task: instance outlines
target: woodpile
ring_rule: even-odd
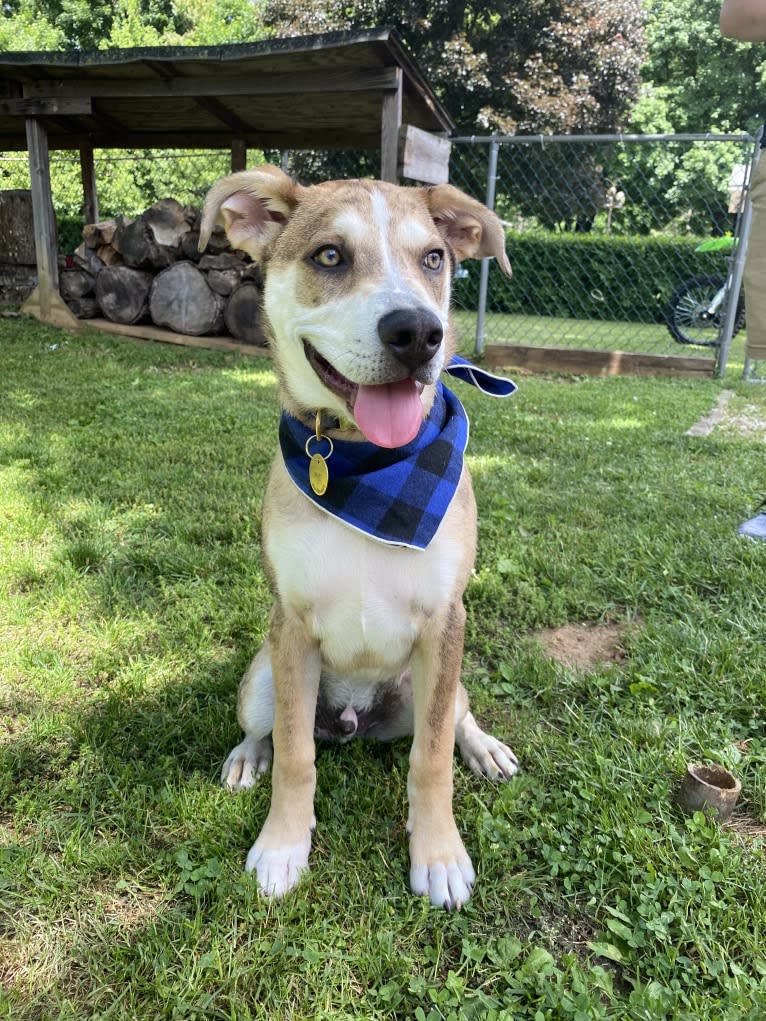
[[[104,317],[116,323],[130,325],[150,322],[178,333],[195,336],[214,335],[226,332],[246,343],[266,345],[261,325],[263,287],[260,272],[245,253],[231,249],[222,227],[215,229],[204,253],[198,251],[200,212],[196,208],[182,205],[174,199],[162,199],[133,220],[123,216],[83,227],[83,241],[74,254],[63,258],[59,276],[61,295],[74,314],[81,318]]]

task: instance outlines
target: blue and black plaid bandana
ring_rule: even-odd
[[[283,412],[279,429],[280,446],[288,473],[298,489],[320,509],[336,517],[343,523],[375,540],[392,545],[425,549],[433,538],[454,496],[462,473],[464,453],[468,438],[468,420],[462,404],[450,390],[438,382],[432,408],[415,439],[400,448],[387,449],[366,441],[333,440],[331,457],[327,439],[316,440],[314,430]],[[456,356],[445,370],[490,395],[500,397],[510,396],[517,388],[509,379],[493,375]],[[309,484],[309,459],[305,447],[311,439],[325,448],[319,453],[328,458],[329,482],[326,492],[318,497]]]

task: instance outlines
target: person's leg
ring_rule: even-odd
[[[746,316],[746,357],[752,360],[766,360],[766,155],[762,152],[754,173],[751,191],[752,219],[745,264],[744,277]]]

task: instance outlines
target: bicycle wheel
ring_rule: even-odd
[[[719,275],[701,275],[688,279],[673,294],[665,310],[665,321],[671,336],[679,343],[698,346],[715,347],[718,343],[718,335],[724,312],[723,304],[712,316],[707,311],[713,299],[726,282],[726,278]],[[732,336],[736,334],[744,325],[745,315],[744,299],[740,294]]]

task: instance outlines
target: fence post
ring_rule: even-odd
[[[730,348],[737,312],[752,218],[751,187],[754,173],[759,158],[762,127],[756,138],[745,188],[743,206],[735,234],[737,241],[727,277],[727,301],[724,318],[721,326],[715,372],[716,378],[721,378],[726,370]]]
[[[478,304],[475,343],[475,354],[480,357],[484,351],[484,337],[489,268],[490,258],[481,259]],[[494,211],[499,143],[494,137],[490,143],[488,163],[486,199],[486,206]]]

